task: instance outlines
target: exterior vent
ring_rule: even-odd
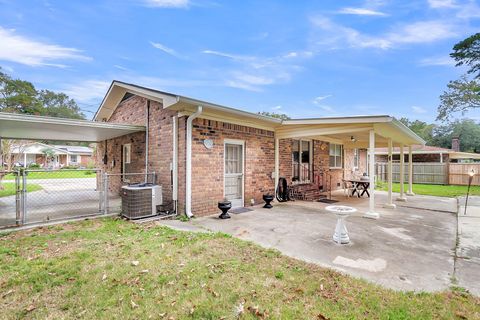
[[[162,187],[158,185],[148,184],[137,184],[135,185],[123,186],[121,191],[122,203],[122,215],[128,219],[138,219],[157,215],[157,206],[161,205],[163,204]]]

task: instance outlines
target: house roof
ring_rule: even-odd
[[[69,154],[69,152],[58,147],[46,144],[39,142],[32,142],[21,145],[13,145],[12,148],[11,153],[14,154],[43,154],[46,149],[49,149],[53,151],[55,155],[64,154]]]
[[[90,155],[93,153],[93,149],[89,147],[84,146],[80,146],[62,145],[53,145],[53,147],[64,150],[71,154],[77,154]]]
[[[111,85],[99,108],[94,117],[94,121],[107,121],[111,116],[126,94],[135,94],[152,100],[161,102],[164,109],[176,110],[179,114],[188,116],[196,111],[198,106],[204,107],[200,118],[240,124],[272,131],[280,138],[300,137],[305,138],[317,138],[321,136],[324,140],[338,143],[349,142],[352,135],[355,133],[356,147],[367,147],[369,130],[374,130],[378,137],[376,146],[384,146],[389,138],[407,144],[422,144],[426,142],[400,122],[393,117],[387,115],[365,116],[333,117],[283,120],[253,113],[196,99],[114,80]]]
[[[452,149],[433,146],[421,145],[412,145],[412,154],[449,154],[451,159],[480,159],[480,154],[478,153],[459,152]],[[376,148],[375,154],[380,155],[384,155],[388,154],[388,148]],[[400,154],[400,148],[395,146],[392,150],[392,154]]]

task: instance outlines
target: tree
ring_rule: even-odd
[[[291,119],[288,115],[279,113],[263,111],[262,112],[258,112],[258,114],[265,116],[266,116],[283,120],[286,120]]]
[[[463,115],[469,110],[475,108],[480,108],[480,33],[477,33],[453,45],[453,52],[449,55],[457,62],[456,66],[468,66],[469,68],[466,75],[464,75],[458,80],[450,81],[445,92],[440,97],[440,103],[438,110],[437,120],[446,121],[455,113],[459,112]],[[469,80],[468,75],[473,73],[474,77],[473,80]]]
[[[414,120],[412,121],[407,118],[402,118],[398,120],[403,123],[424,140],[425,140],[427,144],[430,144],[433,138],[433,132],[436,126],[433,124],[429,124],[425,122],[418,120]]]
[[[471,68],[466,73],[471,74],[477,73],[474,78],[480,78],[480,33],[477,33],[461,41],[454,45],[453,52],[449,55],[457,62],[456,66],[461,66],[466,65]]]
[[[437,110],[438,111],[437,120],[448,120],[452,113],[456,113],[460,112],[463,115],[472,108],[480,108],[480,82],[476,79],[470,80],[464,75],[458,80],[452,81],[451,80],[447,86],[447,90],[440,97],[441,102]]]
[[[0,111],[4,112],[39,115],[80,119],[85,119],[85,115],[81,111],[75,101],[63,93],[58,93],[48,90],[42,90],[38,91],[31,82],[13,78],[0,69]]]
[[[437,126],[434,130],[434,135],[431,144],[437,146],[447,148],[451,148],[451,142],[453,137],[460,137],[460,151],[469,152],[480,153],[480,125],[471,119],[461,119],[441,126]]]

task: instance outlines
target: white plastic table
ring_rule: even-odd
[[[334,236],[333,234],[333,239],[336,243],[341,244],[348,244],[350,241],[348,234],[348,231],[345,225],[345,220],[348,216],[357,211],[357,209],[348,206],[336,205],[328,206],[325,209],[330,212],[334,213],[337,217],[337,221]]]

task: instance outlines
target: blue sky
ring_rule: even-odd
[[[430,121],[435,119],[440,96],[449,80],[457,79],[465,70],[454,66],[448,55],[456,42],[478,31],[480,26],[480,4],[469,0],[438,0],[400,1],[378,0],[354,1],[249,1],[182,0],[17,1],[0,0],[0,66],[13,76],[31,81],[38,87],[65,92],[76,99],[84,110],[95,111],[111,81],[116,79],[251,111],[281,112],[297,118],[365,114],[388,114]],[[480,113],[471,112],[468,117],[480,119]]]

